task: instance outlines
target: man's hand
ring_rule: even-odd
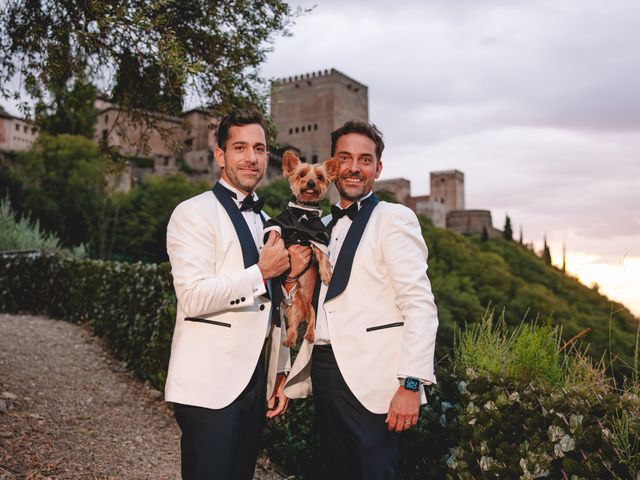
[[[284,243],[276,231],[271,231],[267,240],[260,253],[258,265],[264,279],[275,278],[290,268],[289,255],[284,247]]]
[[[283,414],[286,410],[289,399],[284,393],[284,387],[286,379],[286,375],[283,373],[279,373],[276,378],[276,382],[274,392],[267,404],[268,410],[266,414],[267,419]]]
[[[301,275],[306,268],[309,263],[311,255],[311,247],[296,244],[289,247],[288,250],[290,258],[290,263],[291,267],[288,273],[288,277],[297,277]]]
[[[399,432],[410,429],[412,425],[416,425],[418,420],[420,404],[420,392],[415,392],[408,390],[400,385],[391,401],[387,417],[385,421],[388,425],[388,430]]]

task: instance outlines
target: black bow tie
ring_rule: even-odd
[[[352,220],[354,219],[358,211],[358,206],[357,202],[353,202],[350,206],[345,209],[342,209],[336,205],[332,205],[331,208],[332,219],[331,223],[335,225],[340,218],[347,216]]]
[[[253,195],[247,195],[242,201],[240,206],[240,210],[244,212],[245,211],[251,210],[260,215],[260,213],[264,204],[264,200],[262,199],[254,200]]]

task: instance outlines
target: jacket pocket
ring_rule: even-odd
[[[393,323],[382,325],[375,326],[366,328],[366,332],[369,332],[384,329],[390,328],[399,327],[404,325],[404,322],[397,322]]]
[[[209,324],[214,325],[230,328],[232,324],[207,319],[196,317],[185,317],[184,319],[185,321],[189,321],[201,323],[205,323]]]

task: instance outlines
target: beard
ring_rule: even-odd
[[[366,177],[359,175],[348,175],[339,178],[336,182],[336,187],[342,198],[352,201],[357,201],[369,192],[371,189],[373,182],[368,182]],[[354,185],[349,185],[345,182],[350,179],[358,179],[361,183]]]

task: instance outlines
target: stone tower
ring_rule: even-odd
[[[349,120],[368,121],[368,87],[334,69],[329,69],[280,79],[272,83],[271,104],[271,116],[278,130],[277,141],[283,147],[292,146],[299,150],[302,159],[311,163],[321,162],[330,157],[330,133]]]
[[[431,172],[430,177],[430,199],[434,202],[438,202],[444,204],[446,212],[465,209],[464,188],[464,173],[457,170],[448,170],[450,171]]]

